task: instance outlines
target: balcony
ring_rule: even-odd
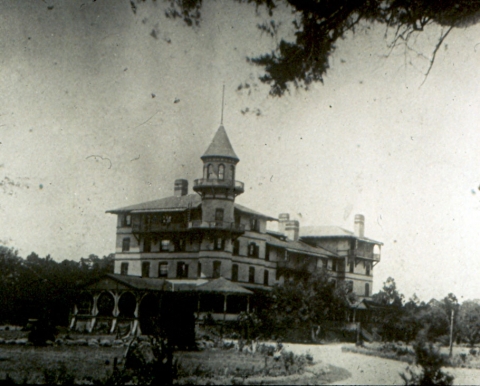
[[[235,194],[236,195],[240,194],[244,192],[244,183],[239,181],[230,180],[224,179],[208,179],[203,178],[194,180],[194,184],[193,189],[195,191],[201,191],[205,189],[213,188],[217,188],[232,189]]]
[[[187,230],[187,223],[170,223],[166,224],[160,223],[132,223],[132,229],[133,233],[139,233],[162,232],[173,232],[178,231]]]
[[[197,230],[206,229],[222,230],[229,231],[237,233],[244,233],[244,224],[237,224],[233,222],[221,222],[223,221],[206,222],[199,220],[195,220],[188,223],[188,229],[193,229]]]
[[[364,259],[368,260],[372,260],[376,262],[380,262],[380,254],[376,254],[372,252],[367,253],[362,249],[353,249],[349,250],[349,257],[354,258]]]

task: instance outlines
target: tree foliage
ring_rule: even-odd
[[[386,281],[384,282],[382,290],[372,296],[372,299],[377,303],[382,305],[395,306],[399,307],[403,305],[404,299],[404,295],[400,293],[397,289],[396,283],[393,277],[388,277]]]
[[[326,272],[320,271],[299,280],[286,280],[283,285],[278,285],[273,289],[271,297],[272,298],[271,307],[269,311],[270,316],[274,319],[273,322],[269,323],[280,336],[285,337],[292,331],[298,332],[299,337],[308,340],[315,340],[318,334],[325,322],[334,320],[343,321],[345,317],[345,313],[347,309],[350,295],[344,287],[336,288]]]
[[[57,262],[48,255],[43,258],[33,252],[25,259],[19,256],[17,251],[0,245],[0,322],[6,322],[23,324],[30,318],[48,318],[53,323],[62,325],[67,323],[69,308],[80,287],[108,272],[113,272],[113,255],[100,258],[94,254],[85,259],[83,257],[80,262],[68,260]]]
[[[270,85],[270,95],[280,96],[289,90],[290,86],[307,88],[314,82],[321,82],[330,66],[329,59],[335,51],[338,41],[346,37],[347,33],[354,33],[359,26],[378,24],[393,32],[384,36],[391,36],[387,44],[392,48],[400,44],[406,44],[431,25],[445,27],[439,35],[437,43],[432,49],[429,71],[440,46],[453,28],[461,28],[477,23],[480,12],[480,0],[333,0],[234,0],[240,3],[251,3],[267,10],[272,19],[270,23],[260,24],[258,28],[276,38],[277,46],[273,51],[249,59],[250,62],[263,68],[265,73],[260,77],[261,81]],[[167,0],[168,5],[165,15],[172,18],[181,18],[189,26],[199,26],[201,19],[202,0]],[[276,12],[283,12],[286,7],[291,14],[291,22],[288,34],[293,38],[278,37],[278,24],[275,20]],[[137,5],[131,0],[132,10],[136,14]]]
[[[459,309],[458,321],[460,333],[463,339],[469,343],[472,347],[476,344],[480,342],[480,303],[473,301],[466,301],[462,303]]]

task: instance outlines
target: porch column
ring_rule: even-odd
[[[141,331],[139,323],[139,307],[142,296],[143,295],[135,294],[136,302],[136,304],[134,314],[134,318],[133,325],[131,329],[130,334],[133,336],[137,335],[141,335]]]
[[[93,305],[91,315],[92,313],[92,317],[89,329],[88,328],[88,332],[92,332],[95,325],[96,320],[96,316],[97,316],[99,311],[97,306],[98,300],[100,296],[100,293],[98,293],[93,295]]]
[[[250,311],[250,297],[248,294],[247,299],[247,313],[251,312]]]
[[[76,317],[76,316],[78,313],[78,309],[76,304],[74,304],[74,308],[72,317],[71,322],[69,328],[71,330],[75,327]]]
[[[121,294],[111,292],[112,295],[114,299],[114,308],[112,313],[113,315],[112,325],[110,331],[110,333],[112,333],[116,330],[115,329],[117,323],[117,319],[119,315],[119,307],[118,305]]]

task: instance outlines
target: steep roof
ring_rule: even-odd
[[[179,209],[184,210],[188,209],[188,207],[194,208],[198,207],[201,203],[201,197],[196,194],[189,194],[182,196],[171,196],[156,200],[111,210],[108,210],[107,213],[117,213],[137,211],[147,211],[164,210],[168,209],[177,210]]]
[[[204,154],[200,159],[204,159],[205,157],[216,156],[231,158],[238,162],[240,160],[235,153],[231,144],[228,137],[224,127],[220,126],[215,135],[210,145]]]

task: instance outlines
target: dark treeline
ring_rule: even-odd
[[[91,255],[87,258],[81,258],[80,261],[65,260],[58,262],[52,259],[49,255],[42,257],[33,252],[25,258],[18,255],[18,251],[0,245],[0,323],[7,323],[24,325],[31,318],[47,318],[57,325],[67,325],[69,312],[79,289],[88,283],[97,279],[104,274],[113,272],[113,254],[100,258],[95,255]]]

